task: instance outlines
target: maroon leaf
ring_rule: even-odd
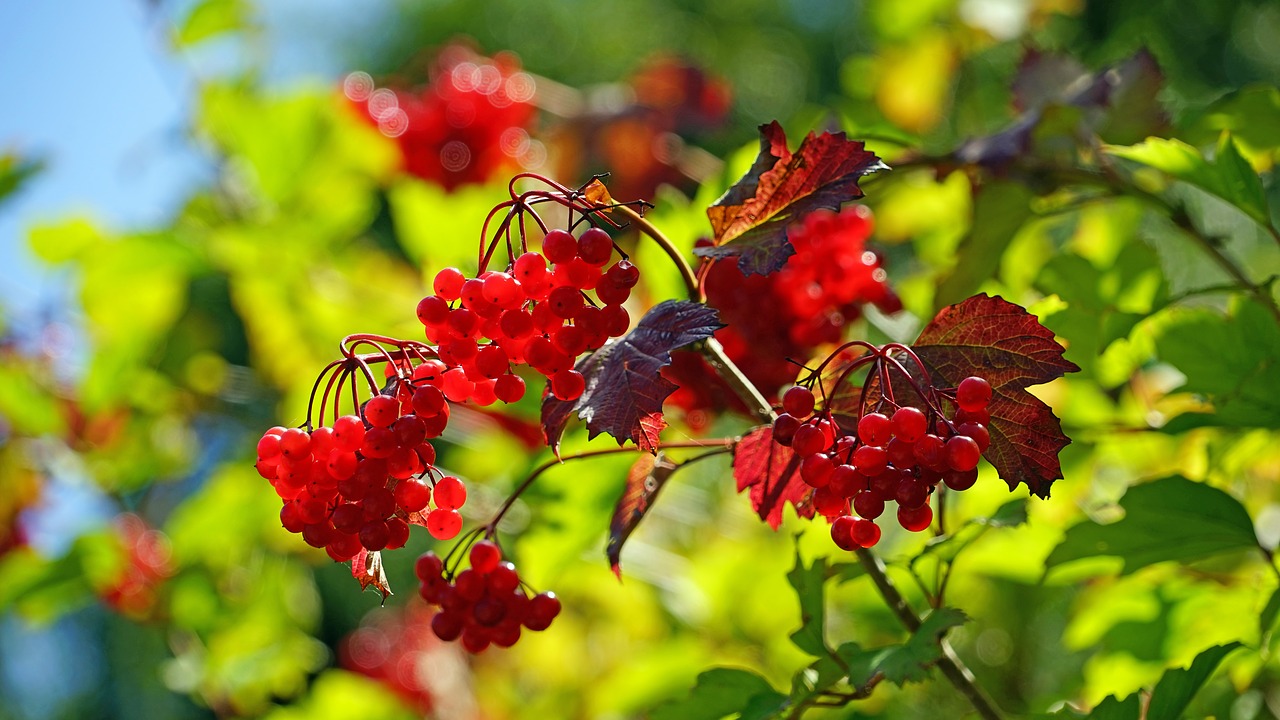
[[[790,448],[784,447],[773,441],[771,426],[763,426],[755,429],[742,438],[734,450],[733,472],[739,493],[749,488],[752,505],[759,517],[776,530],[781,523],[784,504],[790,502],[801,517],[813,517],[814,510],[808,499],[812,490],[799,476],[799,462]]]
[[[660,454],[654,456],[645,454],[638,458],[629,472],[624,490],[616,505],[611,523],[606,552],[612,571],[621,581],[620,554],[623,545],[651,507],[658,493],[665,485],[677,466]]]
[[[371,585],[381,594],[384,604],[387,597],[392,595],[379,552],[361,551],[351,561],[352,575],[360,584],[363,591]]]
[[[744,274],[767,274],[779,270],[794,252],[785,232],[788,224],[800,220],[806,213],[821,208],[836,210],[843,203],[864,195],[857,183],[861,177],[887,167],[859,141],[849,141],[843,133],[808,134],[794,154],[787,149],[785,134],[780,125],[776,121],[761,127],[761,151],[751,169],[707,211],[713,231],[713,247],[697,249],[699,255],[714,257],[739,256],[738,265]]]
[[[989,406],[991,443],[984,455],[1012,490],[1022,482],[1038,497],[1048,498],[1052,482],[1062,477],[1058,453],[1071,442],[1062,432],[1060,422],[1047,405],[1025,390],[1030,386],[1048,382],[1080,368],[1063,357],[1064,348],[1054,339],[1054,334],[1023,308],[998,297],[979,295],[943,309],[923,331],[912,348],[928,371],[932,385],[938,388],[954,387],[970,375],[982,376],[992,385],[993,395]],[[897,372],[891,374],[895,394],[900,401],[914,393]],[[867,396],[873,401],[878,396],[877,384],[873,380]]]
[[[651,309],[630,333],[582,359],[574,367],[585,376],[586,388],[576,401],[561,401],[549,395],[543,401],[542,422],[547,444],[556,450],[568,420],[574,414],[585,421],[591,438],[605,432],[622,443],[630,439],[647,452],[655,452],[658,445],[658,434],[666,425],[662,415],[662,403],[678,386],[660,375],[660,370],[671,363],[671,351],[697,341],[706,339],[723,326],[714,309],[697,302],[668,300]]]

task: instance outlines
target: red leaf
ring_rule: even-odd
[[[1054,334],[1023,308],[1000,298],[983,294],[943,309],[923,331],[912,348],[928,371],[935,388],[956,387],[967,375],[983,376],[992,385],[993,395],[989,406],[991,443],[983,455],[1012,489],[1024,482],[1033,494],[1047,499],[1053,481],[1062,477],[1058,453],[1071,441],[1062,433],[1060,421],[1044,403],[1025,390],[1030,386],[1045,383],[1080,369],[1063,357],[1064,348],[1054,339]],[[893,373],[895,394],[912,394],[905,380],[899,385],[900,374]],[[874,399],[874,380],[867,395]]]
[[[812,517],[815,509],[807,502],[812,489],[800,478],[798,460],[790,449],[773,442],[771,426],[763,426],[755,429],[742,438],[734,450],[733,472],[739,493],[749,487],[751,502],[758,515],[775,530],[781,525],[783,505],[789,501],[801,517]]]
[[[381,594],[384,604],[387,597],[392,595],[379,552],[361,551],[351,561],[352,575],[360,584],[363,591],[371,585]]]
[[[620,554],[622,546],[650,508],[659,491],[663,488],[677,466],[662,456],[640,455],[629,472],[624,490],[616,505],[610,527],[610,533],[606,549],[606,554],[614,573],[621,579]]]
[[[660,375],[660,370],[671,363],[671,351],[709,337],[722,326],[714,309],[700,303],[668,300],[651,309],[630,333],[577,362],[576,369],[585,376],[586,389],[576,401],[562,401],[548,395],[542,403],[542,423],[547,443],[555,449],[570,417],[575,414],[585,421],[591,438],[606,432],[623,444],[628,438],[643,450],[654,453],[658,445],[658,433],[667,425],[662,417],[662,403],[678,386]]]
[[[794,252],[786,233],[787,225],[801,219],[806,213],[819,208],[838,209],[842,203],[863,196],[857,180],[870,173],[888,168],[859,141],[849,141],[843,133],[808,134],[794,155],[787,149],[785,134],[780,125],[776,121],[760,127],[761,149],[757,159],[746,175],[725,193],[707,212],[713,231],[714,247],[697,249],[698,254],[710,257],[739,256],[738,265],[744,274],[767,274],[779,270]]]

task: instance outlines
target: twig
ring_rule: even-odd
[[[615,208],[626,216],[633,225],[641,232],[657,243],[677,267],[688,292],[689,299],[702,303],[705,299],[702,294],[695,272],[673,243],[659,230],[634,209],[625,205],[620,205]]]

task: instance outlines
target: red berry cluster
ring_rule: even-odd
[[[152,528],[140,517],[131,513],[125,513],[115,519],[114,530],[119,540],[124,557],[124,561],[117,574],[106,587],[99,589],[99,595],[105,604],[118,611],[133,616],[147,615],[155,605],[157,588],[163,580],[173,573],[170,545],[167,536],[160,531]]]
[[[262,436],[257,445],[257,470],[270,482],[284,503],[279,518],[288,531],[300,534],[309,545],[325,549],[334,561],[348,561],[363,550],[374,551],[403,547],[409,536],[409,523],[423,524],[436,539],[450,539],[459,533],[463,521],[457,509],[466,501],[466,488],[457,477],[443,475],[435,466],[435,448],[427,441],[442,434],[449,417],[449,405],[440,389],[429,384],[393,383],[394,393],[375,395],[364,404],[360,415],[342,415],[329,427],[319,427],[311,431],[273,427]]]
[[[527,134],[536,113],[531,103],[535,90],[534,78],[521,71],[516,58],[508,53],[491,59],[477,56],[461,47],[448,47],[440,54],[430,84],[409,90],[377,89],[366,73],[351,73],[344,82],[344,92],[370,122],[399,145],[406,172],[451,190],[463,184],[484,182],[502,170],[513,165],[534,169],[545,162],[546,148]]]
[[[837,213],[815,211],[789,230],[788,237],[796,252],[779,272],[766,276],[742,274],[734,257],[714,262],[707,272],[704,285],[708,303],[718,308],[727,326],[716,333],[728,356],[767,397],[775,397],[779,390],[795,380],[798,362],[805,361],[822,345],[839,341],[847,324],[861,316],[861,306],[870,302],[889,314],[901,309],[901,302],[887,284],[887,276],[876,253],[866,249],[865,242],[873,230],[873,218],[866,206],[856,205]],[[671,401],[687,410],[710,409],[717,406],[712,390],[716,385],[713,372],[695,355],[680,352],[669,375],[681,386]]]
[[[800,460],[800,477],[814,489],[814,509],[832,521],[832,537],[837,546],[847,550],[876,545],[882,532],[875,522],[890,501],[898,503],[897,520],[902,527],[916,533],[929,527],[934,516],[928,500],[940,482],[956,492],[970,488],[976,480],[978,462],[989,443],[987,406],[991,398],[991,386],[981,377],[967,377],[954,389],[955,415],[951,418],[942,417],[932,410],[902,404],[890,416],[877,411],[861,414],[854,433],[843,434],[829,412],[815,412],[815,397],[810,389],[797,385],[783,394],[783,411],[773,425],[773,437],[780,445],[789,446]],[[858,518],[849,514],[850,502]]]
[[[446,579],[444,562],[430,551],[417,558],[415,572],[420,581],[419,593],[424,600],[442,608],[430,623],[436,636],[445,641],[461,640],[463,647],[471,653],[480,653],[490,645],[508,648],[518,641],[523,630],[544,631],[561,611],[561,604],[553,592],[536,594],[531,598],[526,594],[514,564],[502,560],[501,552],[497,545],[488,541],[479,541],[472,546],[469,554],[470,568],[460,572],[450,581]]]
[[[564,401],[579,398],[585,387],[584,377],[573,368],[577,355],[600,348],[609,338],[623,335],[631,322],[623,304],[640,278],[638,269],[625,258],[606,268],[613,255],[614,244],[607,231],[592,227],[576,238],[566,230],[550,230],[543,240],[542,253],[527,252],[514,259],[507,271],[486,271],[471,279],[456,268],[444,268],[433,281],[434,294],[424,298],[416,309],[428,340],[436,344],[440,360],[424,363],[415,370],[415,378],[440,387],[448,399],[456,402],[470,400],[485,406],[495,398],[508,403],[517,401],[526,392],[523,380],[511,372],[514,365],[526,364],[548,378],[552,395]],[[585,293],[594,289],[598,304]]]

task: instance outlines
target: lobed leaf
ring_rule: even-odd
[[[714,309],[697,302],[668,300],[652,308],[629,333],[580,360],[575,367],[585,377],[585,390],[576,401],[562,401],[548,394],[542,402],[542,424],[547,444],[556,450],[567,422],[574,414],[585,421],[591,438],[606,432],[621,444],[630,439],[642,450],[656,453],[659,432],[667,425],[662,416],[662,403],[678,387],[659,373],[671,363],[671,351],[710,337],[723,326]]]
[[[761,126],[760,153],[750,170],[707,210],[713,233],[713,247],[699,249],[697,254],[715,258],[739,256],[738,266],[745,275],[768,274],[780,270],[795,250],[787,238],[787,224],[800,220],[808,212],[821,208],[837,210],[842,203],[864,196],[857,183],[862,176],[889,168],[860,141],[849,141],[843,133],[808,134],[794,154],[788,150],[784,131],[778,121]]]
[[[1165,561],[1190,561],[1226,552],[1257,548],[1258,543],[1250,517],[1238,500],[1219,489],[1178,476],[1173,476],[1131,488],[1119,502],[1126,514],[1122,520],[1106,525],[1088,521],[1073,526],[1046,560],[1046,571],[1064,563],[1088,557],[1115,556],[1123,559],[1122,574],[1127,574],[1152,564]]]
[[[790,501],[801,517],[812,517],[815,509],[807,502],[812,489],[799,476],[799,461],[791,450],[773,441],[771,425],[755,428],[742,439],[734,450],[733,472],[739,493],[749,488],[752,505],[761,519],[765,521],[775,530],[780,526],[784,504]]]

